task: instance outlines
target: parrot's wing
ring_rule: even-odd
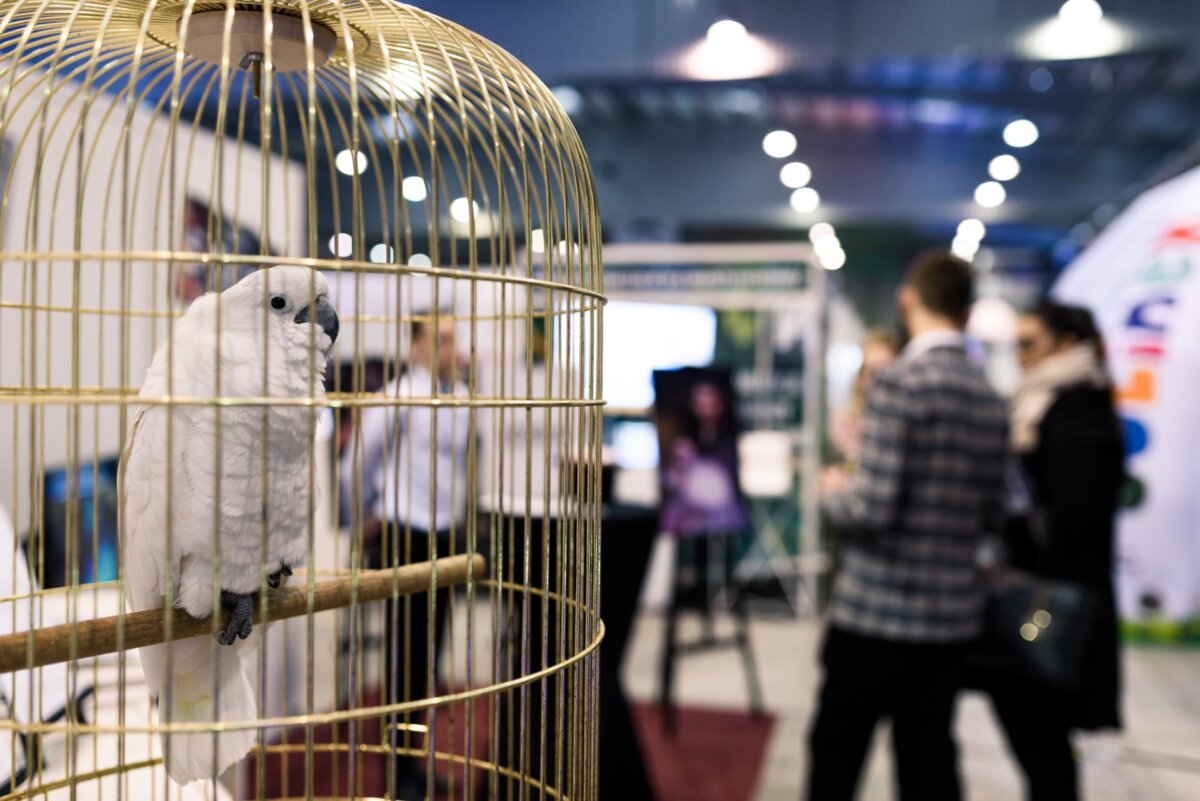
[[[136,413],[121,461],[118,481],[122,496],[121,540],[124,556],[127,603],[131,610],[138,611],[162,606],[165,592],[165,571],[169,564],[165,544],[166,513],[165,500],[166,452],[160,429],[164,418],[151,407],[141,407]]]
[[[177,565],[167,546],[168,525],[181,519],[179,514],[171,515],[168,506],[168,465],[167,430],[170,407],[147,403],[137,409],[129,432],[121,461],[118,481],[121,497],[120,531],[127,607],[132,611],[167,608],[177,594]],[[144,398],[160,397],[172,393],[187,395],[192,391],[187,359],[191,337],[186,315],[177,325],[171,338],[159,346],[148,370],[140,394]],[[143,670],[150,693],[157,698],[162,684],[166,650],[159,645],[140,649]],[[187,432],[176,415],[174,450],[178,451],[183,443],[177,440]],[[169,348],[174,349],[175,381],[168,381]],[[176,491],[170,501],[178,508],[186,508],[186,500]],[[174,551],[178,552],[181,532],[174,531]]]
[[[122,495],[120,528],[123,556],[126,603],[131,612],[165,607],[166,571],[172,567],[166,551],[165,533],[167,513],[165,496],[166,450],[161,429],[166,418],[161,407],[142,406],[136,413],[121,462],[119,484]],[[166,654],[164,646],[152,646],[138,650],[147,689],[154,698],[158,698],[163,685],[163,670]]]

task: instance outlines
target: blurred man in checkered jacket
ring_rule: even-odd
[[[911,340],[898,359],[880,373],[867,393],[859,468],[855,474],[827,473],[822,483],[823,512],[845,535],[843,566],[835,584],[829,626],[822,652],[824,675],[818,715],[810,733],[809,801],[852,800],[876,723],[890,717],[900,797],[904,801],[956,801],[961,798],[956,749],[951,732],[954,705],[966,644],[981,635],[985,590],[976,555],[986,536],[997,532],[1002,514],[1007,432],[1007,408],[965,353],[963,332],[973,294],[970,267],[946,252],[919,256],[897,296]]]

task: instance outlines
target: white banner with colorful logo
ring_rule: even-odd
[[[1200,634],[1200,447],[1200,172],[1198,168],[1146,192],[1109,226],[1068,269],[1054,288],[1055,299],[1091,308],[1104,334],[1124,425],[1130,477],[1118,532],[1118,597],[1122,616],[1135,628],[1156,635],[1179,636]]]

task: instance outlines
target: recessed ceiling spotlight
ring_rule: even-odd
[[[452,201],[449,208],[451,217],[456,221],[465,223],[470,220],[472,215],[478,216],[480,212],[480,208],[477,202],[461,197]]]
[[[975,190],[974,197],[977,204],[986,208],[994,208],[1003,204],[1006,200],[1007,194],[1002,184],[995,181],[988,181],[980,184]]]
[[[820,254],[818,258],[821,266],[828,270],[837,270],[842,268],[846,262],[846,253],[840,248],[834,250],[826,251]]]
[[[806,163],[796,161],[787,163],[780,169],[780,179],[784,186],[794,189],[800,188],[808,185],[812,177],[812,170]]]
[[[576,87],[569,85],[562,85],[551,88],[552,93],[569,116],[576,116],[584,109],[584,99],[582,94]]]
[[[1020,148],[1026,147],[1036,142],[1040,135],[1037,127],[1032,121],[1025,119],[1019,119],[1011,122],[1004,128],[1003,137],[1005,143],[1011,147]]]
[[[981,241],[986,234],[986,228],[983,222],[975,218],[967,218],[960,222],[956,231],[956,238],[960,238],[966,241]]]
[[[369,260],[374,263],[388,263],[392,261],[393,255],[393,249],[385,243],[378,243],[371,248],[369,252]]]
[[[828,236],[817,239],[813,243],[814,250],[819,254],[825,252],[830,252],[842,249],[842,245],[837,236]]]
[[[722,19],[712,24],[707,31],[707,39],[711,42],[718,45],[727,45],[734,44],[745,38],[748,33],[746,26],[736,20],[728,19]]]
[[[816,210],[820,204],[820,197],[817,191],[810,187],[804,187],[795,190],[790,197],[790,203],[793,209],[801,213],[808,213]]]
[[[411,202],[421,202],[425,200],[427,196],[427,187],[424,180],[417,176],[410,176],[403,179],[402,184],[402,194],[405,199]]]
[[[994,179],[998,181],[1008,181],[1018,176],[1021,169],[1019,161],[1015,157],[1010,154],[1002,154],[991,160],[988,169],[989,175]]]
[[[346,175],[362,174],[368,168],[368,161],[366,155],[360,151],[353,151],[346,149],[336,154],[335,159],[335,166],[338,171]]]
[[[761,145],[765,153],[774,158],[786,158],[792,155],[797,147],[797,140],[794,134],[786,130],[776,130],[766,134]]]
[[[350,234],[338,233],[331,237],[328,243],[329,250],[335,255],[340,258],[347,258],[353,253],[353,239]]]
[[[964,240],[960,237],[956,237],[953,241],[951,247],[952,254],[968,262],[974,258],[980,247],[980,242],[972,240]]]
[[[834,228],[829,222],[818,222],[811,227],[808,234],[809,240],[814,243],[822,239],[837,236]]]
[[[1095,0],[1066,0],[1060,8],[1058,12],[1059,17],[1070,22],[1096,22],[1103,18],[1104,13],[1100,3]]]
[[[1096,0],[1068,0],[1060,6],[1058,14],[1035,26],[1018,39],[1018,51],[1026,57],[1034,60],[1089,59],[1109,56],[1132,48],[1136,42],[1136,31],[1130,25],[1111,20],[1104,15],[1104,11]]]

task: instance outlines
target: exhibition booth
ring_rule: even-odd
[[[1127,455],[1127,476],[1119,524],[1117,585],[1121,612],[1130,633],[1157,639],[1195,641],[1200,634],[1200,537],[1196,523],[1200,510],[1200,499],[1195,491],[1200,471],[1195,455],[1200,445],[1200,417],[1195,410],[1200,398],[1200,339],[1196,330],[1200,317],[1200,170],[1193,169],[1145,192],[1105,228],[1055,284],[1052,294],[1066,302],[1084,305],[1093,311],[1105,338],[1106,355],[1115,380]]]

